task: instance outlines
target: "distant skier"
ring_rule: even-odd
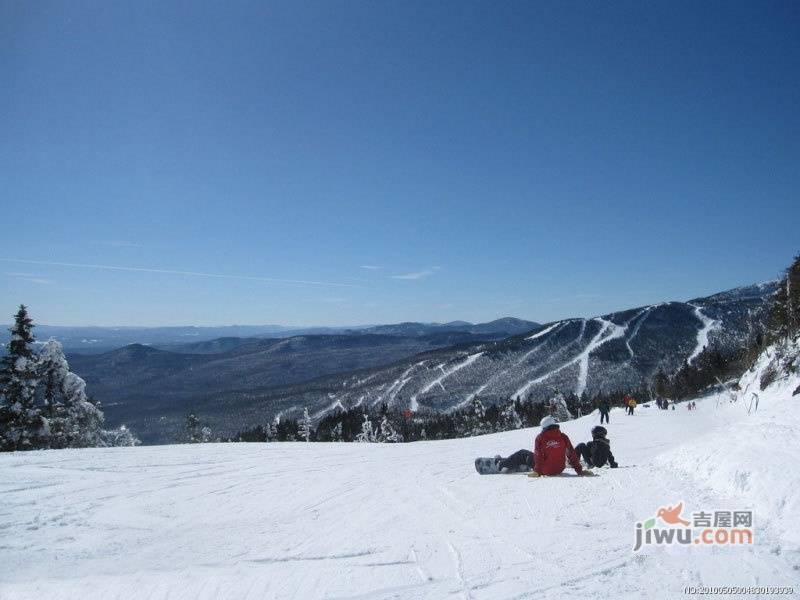
[[[585,461],[588,467],[601,467],[608,463],[611,468],[617,468],[618,466],[610,449],[610,440],[607,439],[607,429],[601,426],[596,426],[591,429],[592,441],[578,444],[575,448],[576,453]]]
[[[541,422],[542,431],[536,436],[534,444],[534,457],[533,470],[528,477],[550,476],[562,473],[568,462],[578,475],[592,475],[591,471],[583,468],[573,446],[567,435],[560,431],[559,425],[552,416],[545,416]]]
[[[598,403],[598,409],[600,413],[600,421],[601,425],[604,421],[608,424],[610,422],[609,414],[610,410],[610,405],[608,399],[602,398]]]
[[[635,399],[627,395],[624,398],[624,403],[627,408],[627,415],[633,415],[635,407],[637,404]]]

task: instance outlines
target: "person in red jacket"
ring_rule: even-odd
[[[552,416],[545,416],[540,423],[542,429],[541,433],[536,437],[534,445],[534,463],[533,470],[528,476],[533,477],[558,475],[566,468],[567,460],[578,475],[592,475],[591,471],[582,468],[580,461],[567,435],[560,431],[559,425]]]

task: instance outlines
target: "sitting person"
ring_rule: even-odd
[[[533,459],[533,470],[528,477],[548,476],[557,475],[563,472],[568,462],[578,475],[592,475],[591,471],[582,467],[579,459],[567,435],[560,431],[559,425],[553,417],[547,416],[541,420],[542,431],[535,437]]]
[[[505,459],[497,455],[494,459],[494,464],[498,472],[506,473],[524,471],[530,471],[529,477],[558,475],[565,469],[567,460],[579,475],[592,475],[591,471],[582,468],[579,458],[567,435],[562,433],[556,420],[551,416],[545,416],[541,422],[542,431],[536,438],[534,444],[534,453],[522,448]]]
[[[575,449],[576,453],[580,456],[589,467],[601,467],[608,463],[611,468],[617,468],[618,464],[615,461],[610,449],[610,440],[606,437],[607,433],[606,427],[596,426],[591,429],[592,441],[585,443],[580,443]]]

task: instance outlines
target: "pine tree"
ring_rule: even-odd
[[[307,408],[304,408],[303,416],[300,422],[299,427],[299,435],[305,442],[309,442],[311,437],[312,429],[311,419]]]
[[[110,447],[130,447],[140,445],[141,441],[133,434],[133,432],[124,425],[122,425],[117,429],[103,431],[103,446]]]
[[[373,426],[371,422],[367,413],[364,413],[364,420],[362,424],[360,433],[355,437],[355,441],[361,443],[367,443],[375,441],[375,436]]]
[[[380,431],[378,441],[390,443],[397,443],[403,441],[403,437],[396,430],[389,420],[388,415],[384,413],[380,426]]]
[[[568,409],[565,397],[560,391],[556,391],[554,396],[550,402],[551,410],[554,414],[553,415],[558,422],[564,422],[572,419],[573,416]]]
[[[501,413],[500,418],[500,427],[502,431],[514,430],[522,428],[522,422],[518,413],[514,402],[512,401],[507,404]]]
[[[467,407],[464,417],[464,429],[463,433],[468,436],[481,435],[488,432],[488,428],[486,422],[486,412],[483,404],[476,395],[470,401]]]
[[[768,325],[770,337],[774,340],[788,337],[800,330],[800,257],[798,255],[779,282],[768,314]]]
[[[67,434],[69,447],[96,447],[103,445],[103,430],[104,416],[100,406],[97,402],[87,396],[85,381],[74,373],[68,372],[65,376],[62,385],[62,390],[66,414],[66,420],[69,426]]]
[[[49,446],[53,448],[66,448],[70,444],[67,436],[68,426],[66,419],[66,412],[61,391],[64,375],[69,369],[60,343],[51,338],[43,347],[38,356],[38,370],[41,378],[40,383],[44,385],[43,394],[43,414],[48,421],[50,433]]]
[[[50,339],[43,347],[37,358],[37,370],[44,384],[43,396],[45,416],[48,420],[50,429],[50,447],[56,448],[77,447],[91,447],[104,445],[104,435],[102,428],[104,417],[99,406],[87,396],[85,380],[70,371],[62,346],[57,340]]]
[[[200,443],[202,439],[202,435],[200,431],[200,419],[193,413],[189,413],[186,418],[184,438],[187,443]]]
[[[660,369],[653,378],[653,391],[657,397],[664,398],[669,396],[669,378],[662,369]]]
[[[49,434],[48,422],[34,402],[37,383],[37,362],[31,347],[35,340],[32,333],[33,324],[25,306],[21,305],[15,316],[15,325],[10,329],[11,337],[7,354],[0,365],[0,450],[12,451],[34,449],[47,446]]]
[[[788,332],[791,336],[800,331],[800,254],[794,258],[793,264],[786,270],[785,282],[787,305],[787,326]]]

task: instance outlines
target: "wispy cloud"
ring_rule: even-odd
[[[420,271],[390,276],[391,278],[405,280],[417,280],[421,279],[426,278],[433,275],[439,271],[441,267],[435,266]]]
[[[370,265],[360,265],[361,270],[362,269],[369,270],[380,270],[384,268],[382,266]]]
[[[27,273],[11,272],[5,272],[4,274],[7,276],[13,277],[27,281],[33,283],[40,285],[51,285],[55,283],[54,280],[42,277],[36,274]]]
[[[108,265],[29,260],[30,259],[4,258],[0,257],[0,261],[12,263],[37,265],[115,271],[161,274],[210,278],[255,281],[286,284],[338,287],[362,287],[355,284],[348,283],[286,279],[256,276],[236,275],[189,271],[140,267],[127,267]]]
[[[143,247],[142,244],[137,243],[125,240],[102,240],[93,242],[94,244],[112,247],[119,248],[139,248]]]

